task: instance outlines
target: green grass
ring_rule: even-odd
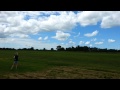
[[[18,51],[19,55],[19,65],[17,71],[15,68],[12,70],[10,70],[10,68],[13,62],[13,56],[16,51],[14,50],[1,50],[0,53],[0,78],[11,79],[18,79],[23,78],[27,79],[32,78],[56,78],[68,78],[75,79],[73,78],[84,79],[102,79],[110,78],[108,79],[116,78],[116,79],[120,78],[120,53],[103,53],[85,52],[77,52],[55,51]]]

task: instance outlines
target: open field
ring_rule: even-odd
[[[120,79],[120,53],[102,53],[96,52],[98,53],[90,52],[76,52],[58,51],[29,51],[25,50],[17,51],[19,54],[19,65],[17,71],[15,68],[12,70],[10,70],[10,68],[13,62],[13,56],[16,51],[14,50],[0,50],[0,79]]]

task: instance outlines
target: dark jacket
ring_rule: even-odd
[[[14,61],[18,61],[18,55],[15,55],[14,57]]]

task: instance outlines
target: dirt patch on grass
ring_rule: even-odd
[[[5,75],[3,76],[7,79],[120,79],[120,74],[118,73],[108,72],[102,71],[90,70],[86,69],[82,69],[78,67],[71,67],[61,66],[59,67],[55,67],[45,71],[39,72],[34,72],[18,73],[10,73],[9,75]]]

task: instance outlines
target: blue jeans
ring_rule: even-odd
[[[18,61],[14,61],[14,64],[18,64]]]

